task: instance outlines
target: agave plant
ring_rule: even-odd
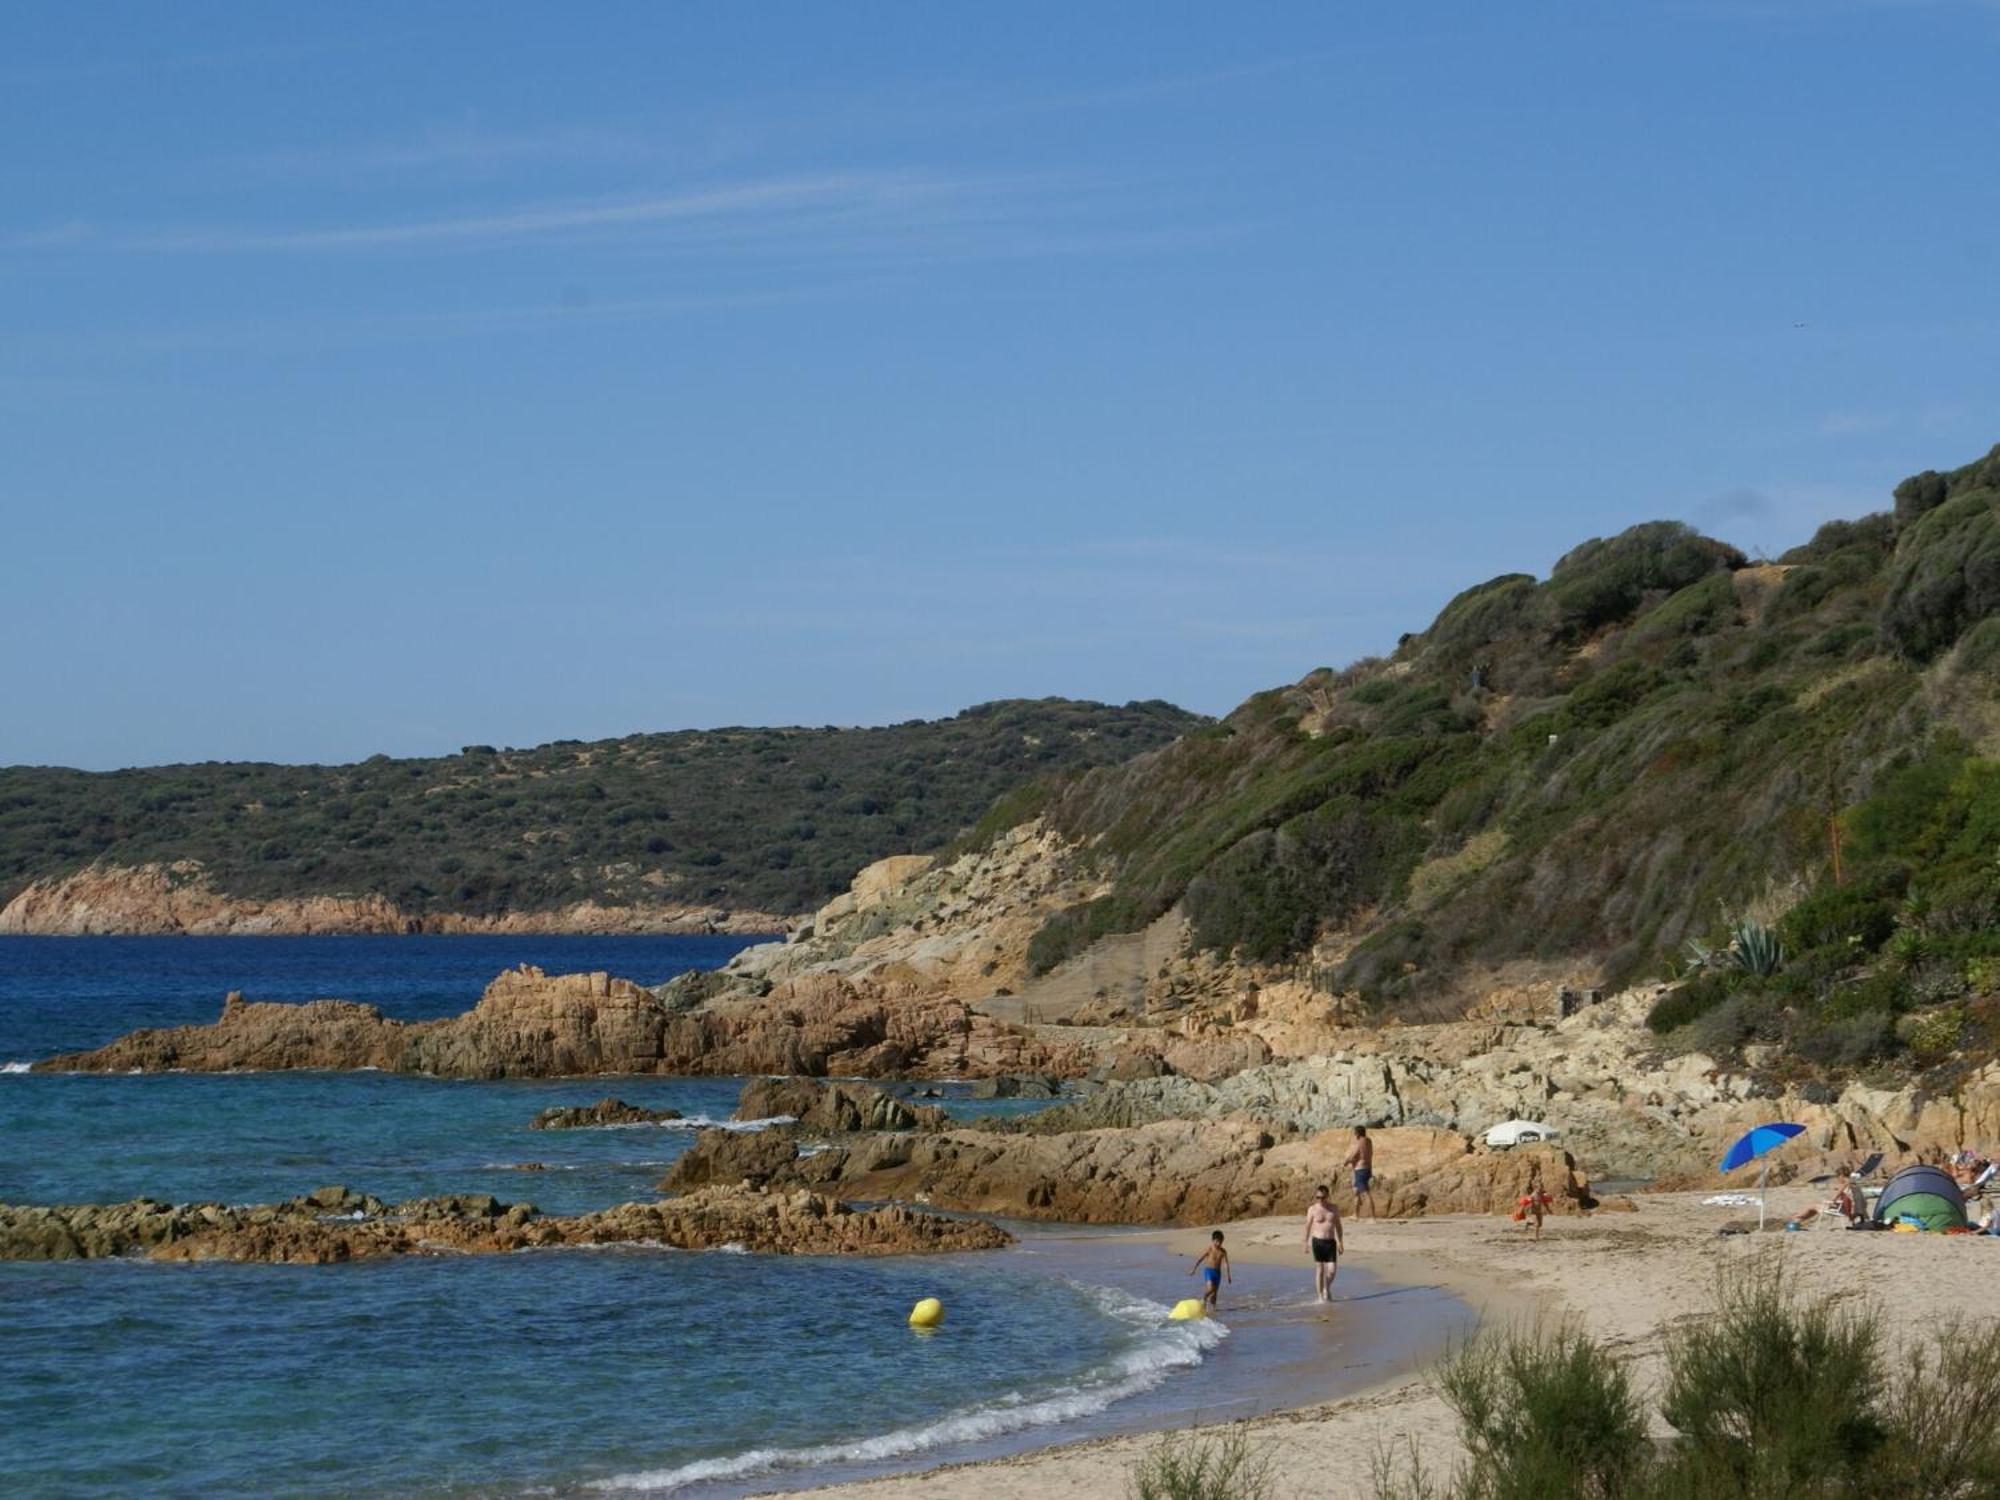
[[[1783,964],[1784,954],[1782,945],[1773,929],[1748,919],[1738,921],[1732,931],[1732,939],[1725,956],[1727,962],[1750,974],[1765,977],[1775,973]]]
[[[1691,968],[1696,971],[1704,971],[1719,967],[1719,958],[1717,952],[1713,947],[1699,939],[1691,937],[1686,940],[1684,947],[1687,960]]]

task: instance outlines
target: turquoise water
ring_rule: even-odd
[[[859,1262],[616,1249],[324,1267],[0,1264],[0,1490],[23,1495],[475,1495],[729,1492],[844,1466],[909,1462],[1070,1423],[1152,1412],[1226,1336],[1222,1326],[1165,1325],[1165,1302],[1186,1292],[1177,1261],[1094,1277],[1089,1260],[1031,1247],[1027,1253]],[[564,1213],[646,1196],[701,1120],[727,1117],[741,1081],[644,1078],[555,1082],[448,1082],[371,1073],[74,1076],[0,1073],[0,1200],[274,1200],[337,1181],[386,1198],[474,1190]],[[50,939],[0,939],[0,1063],[15,1065],[144,1026],[211,1020],[229,987],[259,999],[357,997],[411,1020],[465,1009],[494,972],[526,960],[554,970],[599,968],[649,981],[726,959],[736,940],[472,938]],[[526,1121],[549,1103],[584,1103],[608,1093],[694,1116],[687,1126],[531,1133]],[[926,1294],[946,1300],[945,1329],[925,1337],[904,1326],[909,1305]],[[989,1110],[952,1090],[954,1113]]]

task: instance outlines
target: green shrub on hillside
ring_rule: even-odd
[[[1654,522],[1634,526],[1612,538],[1591,540],[1572,550],[1555,565],[1547,590],[1562,628],[1573,631],[1594,629],[1630,616],[1650,591],[1680,591],[1714,571],[1742,567],[1746,559],[1735,549],[1702,536],[1681,522]]]
[[[1718,571],[1680,590],[1640,617],[1634,627],[1634,641],[1647,643],[1709,633],[1728,621],[1736,611],[1735,589],[1730,574]]]
[[[1888,573],[1882,624],[1891,643],[1906,656],[1925,661],[1949,648],[1967,628],[2000,612],[2000,490],[1985,489],[1962,494],[1922,516],[1903,539]]]

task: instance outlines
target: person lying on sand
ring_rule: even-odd
[[[1315,1295],[1318,1300],[1331,1301],[1331,1290],[1337,1274],[1338,1255],[1344,1250],[1344,1227],[1340,1213],[1332,1201],[1328,1188],[1323,1185],[1316,1188],[1314,1199],[1306,1214],[1305,1230],[1306,1244],[1315,1266]]]
[[[1224,1231],[1217,1230],[1212,1233],[1210,1244],[1197,1259],[1189,1274],[1200,1271],[1206,1287],[1202,1300],[1212,1309],[1218,1306],[1219,1289],[1225,1274],[1233,1285],[1233,1273],[1224,1244]]]

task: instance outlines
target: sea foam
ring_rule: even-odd
[[[23,1074],[31,1071],[32,1063],[19,1061],[11,1061],[0,1064],[0,1074]]]
[[[1109,1288],[1085,1287],[1107,1313],[1146,1329],[1141,1342],[1077,1377],[1034,1392],[1015,1392],[944,1416],[934,1421],[850,1441],[795,1448],[760,1448],[665,1469],[614,1476],[591,1483],[590,1489],[664,1494],[698,1483],[738,1479],[777,1471],[894,1459],[1090,1417],[1158,1386],[1176,1371],[1195,1367],[1228,1332],[1226,1325],[1211,1319],[1166,1324],[1167,1308]]]
[[[734,1132],[757,1132],[774,1127],[796,1123],[796,1116],[780,1115],[747,1120],[719,1119],[703,1114],[695,1114],[674,1119],[596,1124],[567,1128],[583,1130],[644,1130],[648,1129],[693,1130],[716,1128]]]

